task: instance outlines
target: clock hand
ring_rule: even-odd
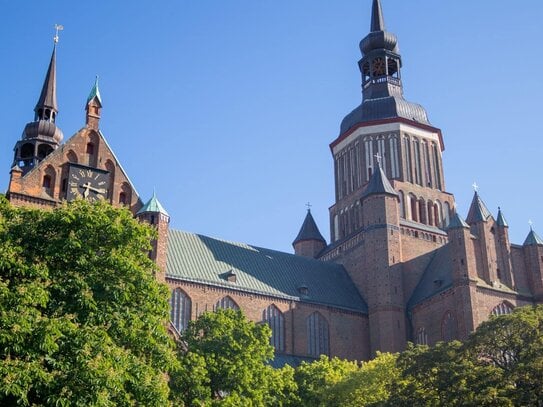
[[[89,194],[90,184],[89,182],[88,182],[80,186],[83,188],[85,188],[85,191],[83,193],[83,197],[86,198],[87,198]]]
[[[104,188],[95,188],[91,186],[89,186],[89,189],[97,193],[102,194],[106,193],[107,190]]]

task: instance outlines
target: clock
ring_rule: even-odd
[[[103,200],[108,197],[109,177],[109,172],[107,171],[81,165],[71,164],[70,166],[67,184],[67,190],[66,199],[69,201],[80,198],[93,202],[99,200]]]
[[[381,58],[375,58],[377,59],[373,60],[372,65],[373,76],[380,76],[385,75],[386,71],[385,59]]]

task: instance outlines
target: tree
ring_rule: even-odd
[[[185,345],[179,349],[180,368],[172,374],[172,390],[178,397],[177,401],[193,406],[210,404],[228,406],[248,405],[253,406],[275,405],[279,406],[288,405],[295,390],[292,378],[292,368],[288,367],[275,371],[268,363],[273,357],[273,348],[269,342],[271,332],[267,324],[260,325],[248,320],[240,311],[218,309],[216,312],[206,312],[194,321],[190,321],[187,329],[182,335],[181,340]]]
[[[319,359],[310,363],[304,362],[296,369],[294,377],[298,387],[298,396],[300,400],[301,406],[326,406],[328,394],[331,388],[341,381],[346,379],[351,373],[357,372],[359,368],[356,362],[349,361],[340,359],[336,357],[330,358],[322,354]]]
[[[153,234],[150,229],[134,220],[130,212],[114,208],[106,203],[89,204],[79,200],[50,211],[11,207],[3,197],[0,201],[0,378],[0,404],[75,406],[129,406],[134,405],[163,406],[168,404],[167,371],[175,365],[172,342],[167,333],[168,308],[166,288],[156,282],[153,273],[156,265],[146,257]]]
[[[503,386],[516,406],[543,406],[543,347],[543,305],[516,308],[511,314],[491,317],[488,321],[481,324],[466,344],[466,350],[470,358],[476,360],[480,366],[490,366],[497,369],[503,380]]]
[[[356,371],[347,374],[345,378],[333,385],[327,393],[326,391],[324,404],[327,406],[356,407],[381,405],[388,400],[390,393],[389,389],[390,385],[398,380],[400,376],[400,371],[396,364],[398,354],[383,353],[377,352],[376,357],[372,360],[363,363],[361,367]]]

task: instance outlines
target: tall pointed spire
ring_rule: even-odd
[[[58,108],[56,94],[56,43],[55,43],[49,65],[42,88],[40,96],[34,110],[36,114],[36,120],[45,120],[54,122],[58,112]]]
[[[381,31],[385,31],[385,27],[383,15],[380,0],[373,0],[372,12],[371,21],[370,31],[372,32]]]

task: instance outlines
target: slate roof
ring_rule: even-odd
[[[40,108],[49,108],[58,111],[58,108],[56,94],[56,46],[54,46],[49,66],[46,75],[39,99],[36,105],[35,109],[36,113]]]
[[[448,229],[465,228],[469,228],[469,225],[462,219],[458,213],[457,211],[451,218],[448,226],[447,227]]]
[[[543,239],[532,229],[531,229],[528,235],[523,244],[524,246],[535,245],[543,245]]]
[[[309,209],[308,209],[307,213],[301,228],[297,236],[293,242],[293,245],[301,241],[308,240],[316,240],[321,241],[326,244],[326,242],[324,238],[320,232],[312,215]]]
[[[499,208],[497,218],[497,225],[501,227],[508,227],[508,224],[503,215],[501,208]]]
[[[485,222],[492,216],[490,212],[480,197],[477,191],[475,191],[466,220],[466,222],[470,224],[478,222]]]
[[[387,194],[391,195],[398,196],[398,193],[393,188],[385,174],[380,165],[378,165],[377,170],[373,173],[371,178],[368,184],[362,193],[361,198],[376,194]]]
[[[326,305],[358,312],[367,313],[367,305],[358,292],[342,265],[312,259],[241,243],[230,242],[187,232],[170,229],[169,234],[166,276],[169,278],[195,282],[276,297]],[[236,282],[228,282],[224,276],[232,270],[236,275]],[[303,285],[308,287],[308,295],[303,297],[297,288]]]
[[[407,308],[411,309],[416,305],[433,296],[448,289],[452,286],[452,263],[450,257],[450,243],[435,250],[433,257],[423,274],[421,279],[408,302]]]

